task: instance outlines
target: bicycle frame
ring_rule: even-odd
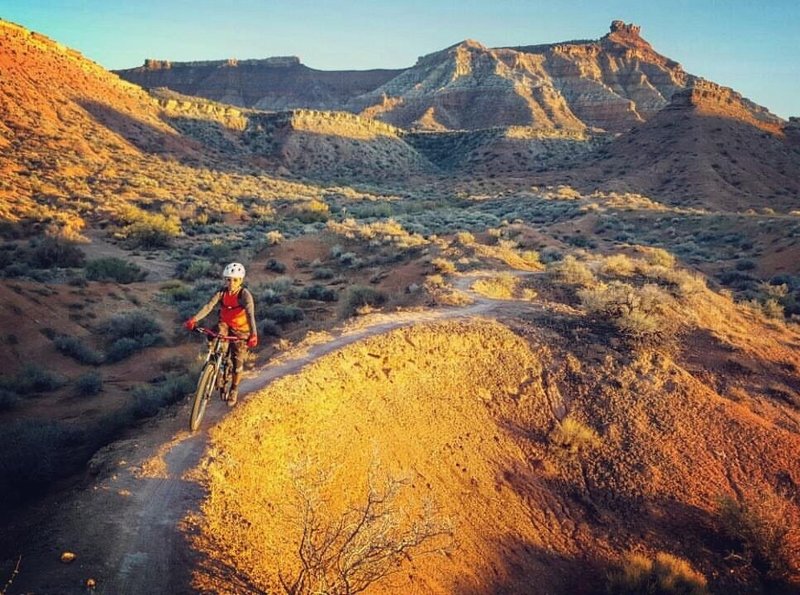
[[[219,390],[222,400],[227,399],[230,390],[231,374],[231,366],[230,349],[228,343],[239,342],[241,338],[234,336],[222,335],[210,329],[198,327],[194,330],[211,338],[205,360],[200,374],[194,398],[190,420],[190,428],[192,432],[197,430],[204,415],[207,404],[215,388]]]

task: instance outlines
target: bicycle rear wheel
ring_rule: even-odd
[[[214,387],[213,385],[214,367],[210,361],[204,367],[201,372],[198,382],[194,398],[190,420],[190,428],[193,432],[197,430],[201,422],[205,412],[207,404]]]

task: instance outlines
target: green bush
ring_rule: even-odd
[[[76,244],[54,237],[46,236],[39,239],[33,240],[30,245],[30,250],[28,258],[28,262],[32,267],[41,269],[61,267],[62,268],[74,268],[82,266],[85,258],[84,254]]]
[[[318,284],[315,284],[310,286],[304,287],[300,294],[300,298],[305,299],[309,299],[327,302],[332,302],[337,300],[337,295],[334,290]]]
[[[100,365],[103,361],[103,355],[89,347],[76,337],[63,335],[58,337],[54,341],[54,345],[59,352],[83,364],[92,365]]]
[[[659,552],[654,559],[634,553],[628,555],[619,569],[609,574],[606,592],[610,595],[708,595],[707,582],[704,576],[692,568],[688,562],[680,558],[664,552]]]
[[[273,258],[268,260],[265,266],[265,269],[281,274],[286,271],[286,265],[280,262]]]
[[[158,323],[153,319],[151,315],[143,311],[132,312],[114,315],[103,325],[104,334],[112,341],[121,338],[143,339],[155,335],[160,335],[161,329]]]
[[[130,356],[141,349],[160,344],[164,342],[160,326],[146,312],[138,311],[136,312],[115,315],[109,320],[105,322],[102,328],[108,344],[106,358],[107,362],[117,362]]]
[[[114,282],[125,284],[145,280],[147,273],[134,264],[125,261],[116,257],[105,257],[89,261],[86,267],[86,278],[93,281],[110,282]]]
[[[295,306],[280,304],[274,304],[265,309],[265,317],[271,319],[278,323],[283,324],[300,321],[304,319],[304,314],[302,310]]]
[[[76,381],[74,393],[78,396],[92,396],[101,392],[103,388],[103,383],[102,376],[97,372],[90,372],[81,376]]]
[[[29,363],[13,377],[0,379],[0,387],[15,392],[20,395],[25,395],[35,393],[49,392],[57,389],[64,385],[64,380],[57,375],[33,363]]]
[[[332,279],[335,275],[333,270],[329,268],[319,267],[313,269],[312,278],[316,280],[323,280]]]
[[[262,336],[268,336],[279,337],[281,334],[281,330],[279,325],[273,320],[269,319],[266,319],[261,321],[259,325],[260,327]]]
[[[132,413],[138,419],[155,416],[162,408],[179,401],[188,395],[192,394],[196,388],[195,379],[187,374],[173,374],[165,377],[158,381],[136,387],[133,392],[133,402]]]
[[[385,303],[387,298],[383,292],[370,287],[358,285],[348,287],[340,301],[339,312],[340,317],[345,318],[352,316],[360,309],[366,307],[376,307]]]
[[[201,278],[213,276],[214,272],[214,266],[210,261],[202,259],[194,259],[190,260],[180,260],[176,266],[176,276],[185,281],[194,281]]]

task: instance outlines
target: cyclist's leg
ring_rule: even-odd
[[[238,397],[238,388],[241,378],[247,351],[247,347],[243,340],[231,345],[231,358],[233,366],[233,372],[231,389],[227,405],[232,406],[236,404]]]

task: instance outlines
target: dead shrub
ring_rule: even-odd
[[[614,327],[626,338],[639,345],[650,345],[673,337],[677,331],[677,323],[670,316],[672,298],[657,285],[647,284],[639,288],[617,281],[595,287],[579,290],[578,295],[588,314],[598,320]]]
[[[291,537],[296,543],[297,559],[282,561],[278,577],[285,593],[295,595],[319,593],[346,594],[362,592],[371,585],[398,571],[406,559],[447,551],[452,547],[453,531],[449,520],[441,517],[432,502],[427,502],[420,511],[410,511],[400,504],[400,494],[409,482],[390,477],[378,482],[373,471],[369,474],[366,498],[352,504],[342,513],[336,512],[325,489],[329,482],[329,474],[321,471],[313,473],[297,468],[293,471],[294,505],[298,535]]]
[[[664,552],[658,552],[654,560],[642,554],[631,553],[626,556],[619,569],[609,574],[606,591],[611,595],[708,595],[707,582],[704,576],[695,570],[688,561]]]
[[[750,560],[754,566],[772,580],[788,580],[792,575],[796,579],[800,577],[800,516],[788,500],[769,487],[746,495],[740,502],[729,496],[722,496],[718,501],[717,508],[721,524],[726,534],[739,543],[743,550],[745,559]]]
[[[557,446],[573,453],[599,446],[600,442],[600,438],[596,431],[573,417],[567,416],[552,430],[549,436],[551,442]]]

